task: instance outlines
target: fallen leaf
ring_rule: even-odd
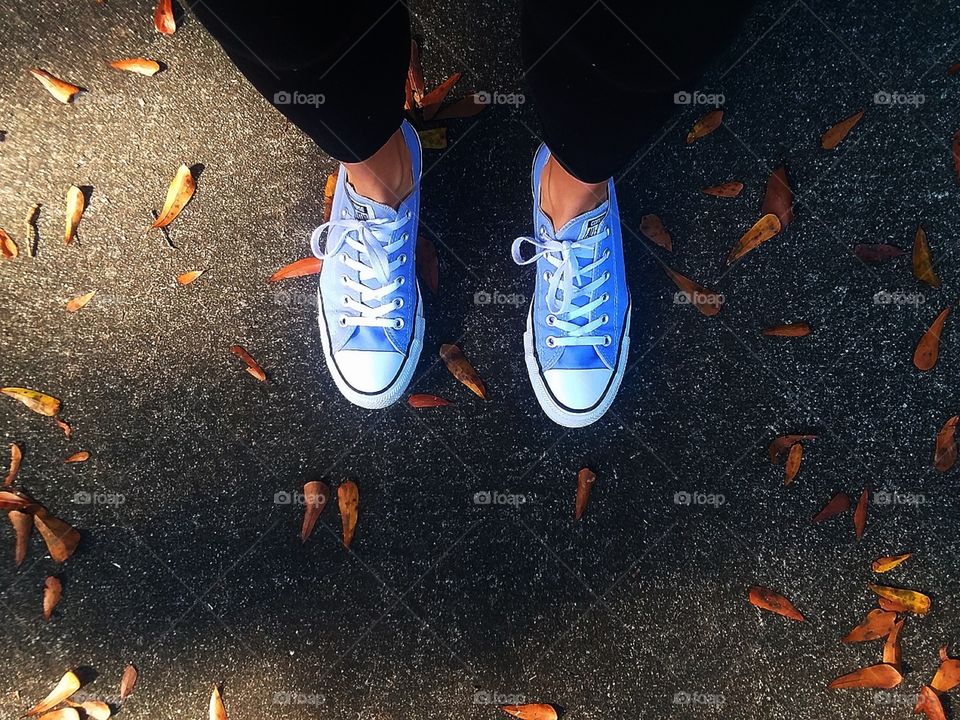
[[[778,234],[781,229],[780,222],[776,215],[770,213],[763,216],[745,233],[731,250],[726,259],[726,264],[729,265],[738,260],[747,253]]]
[[[944,424],[938,434],[936,439],[934,460],[933,464],[935,469],[942,473],[946,472],[954,466],[957,456],[957,449],[955,435],[957,424],[960,420],[960,416],[955,415],[948,419]]]
[[[914,715],[922,713],[930,720],[946,720],[946,716],[940,699],[936,693],[928,686],[924,686],[921,690],[913,712]]]
[[[176,278],[177,282],[183,287],[192,283],[204,274],[205,270],[195,270],[180,274]]]
[[[803,448],[802,444],[798,442],[791,446],[787,459],[785,467],[784,485],[790,485],[794,480],[801,466],[803,452]]]
[[[715,131],[720,125],[724,115],[723,111],[718,109],[707,113],[695,122],[686,139],[686,144],[691,144],[696,140],[701,138]]]
[[[925,231],[920,224],[916,230],[912,254],[912,270],[915,278],[935,288],[939,288],[941,284],[940,280],[933,268],[930,250]]]
[[[62,584],[60,580],[53,576],[48,576],[45,581],[44,585],[43,600],[43,617],[45,621],[49,621],[57,604],[59,603],[62,595]]]
[[[358,518],[358,511],[359,493],[357,485],[351,480],[345,480],[338,488],[338,503],[342,521],[343,541],[346,548],[350,548]]]
[[[960,685],[960,659],[950,658],[947,652],[947,646],[940,647],[940,657],[941,663],[931,683],[932,688],[940,692],[948,692]]]
[[[869,489],[865,487],[855,509],[853,519],[856,535],[858,539],[862,538],[865,530],[867,518],[869,495]]]
[[[893,612],[902,613],[909,612],[909,609],[901,603],[885,598],[878,598],[878,604],[881,609]]]
[[[411,46],[410,61],[408,67],[408,83],[411,91],[412,99],[417,106],[421,105],[425,92],[425,85],[419,53],[419,48],[416,40],[411,38]]]
[[[87,451],[80,451],[71,455],[65,459],[64,463],[79,463],[86,462],[90,457],[90,453]]]
[[[161,70],[161,65],[156,61],[143,58],[131,58],[109,62],[110,66],[116,69],[146,76],[152,76]]]
[[[85,718],[90,718],[90,720],[108,720],[111,716],[112,712],[109,705],[103,701],[93,700],[77,703],[68,700],[65,703],[74,708],[80,709],[84,711]]]
[[[904,624],[905,620],[901,619],[894,624],[885,642],[882,656],[883,662],[891,665],[899,671],[902,671],[901,666],[902,655],[901,644],[899,640],[899,636]]]
[[[411,395],[408,400],[408,404],[414,408],[426,408],[441,407],[449,405],[449,401],[437,395],[422,393]]]
[[[753,586],[749,592],[749,600],[755,607],[773,612],[784,616],[792,620],[803,622],[805,620],[804,616],[794,607],[792,603],[783,596],[767,588],[760,586]]]
[[[47,697],[25,713],[28,716],[34,716],[45,712],[53,708],[74,694],[82,686],[79,677],[72,671],[68,671],[60,680],[56,686]]]
[[[854,254],[862,261],[868,264],[875,265],[903,255],[904,251],[900,248],[889,244],[858,244],[854,246]]]
[[[842,642],[846,644],[865,642],[887,637],[893,629],[897,619],[896,613],[878,609],[874,609],[869,612],[863,622],[851,630],[847,635],[842,638]]]
[[[666,272],[681,292],[675,296],[675,301],[684,304],[691,304],[702,314],[709,317],[716,316],[721,310],[724,300],[723,296],[701,285],[668,267],[664,266]]]
[[[159,33],[167,35],[173,35],[176,30],[176,24],[173,12],[172,0],[159,0],[154,13],[154,24],[155,28]]]
[[[192,197],[197,187],[191,169],[184,164],[180,164],[174,179],[169,186],[163,207],[159,215],[150,227],[153,229],[164,228],[172,222],[180,213]]]
[[[230,351],[247,365],[246,371],[253,377],[262,382],[267,382],[266,374],[262,368],[242,346],[234,344],[229,347]]]
[[[812,518],[812,523],[817,524],[825,521],[845,512],[850,506],[850,502],[848,497],[844,492],[839,492],[831,498],[831,500]]]
[[[72,437],[72,430],[71,426],[60,418],[56,418],[55,421],[58,426],[63,431],[66,438],[69,439]]]
[[[552,705],[540,703],[530,703],[519,705],[504,705],[498,706],[501,710],[510,715],[521,720],[558,720],[558,713]]]
[[[51,558],[58,563],[63,563],[75,552],[80,540],[80,533],[63,520],[54,516],[43,506],[38,506],[33,510],[34,523],[44,540]]]
[[[329,222],[331,218],[333,199],[338,181],[339,171],[339,163],[327,177],[325,182],[323,220],[325,222]]]
[[[924,334],[917,344],[913,358],[914,365],[921,371],[929,371],[937,364],[941,334],[946,320],[952,307],[948,305],[937,317],[930,327]]]
[[[81,92],[81,88],[58,78],[46,71],[40,68],[32,68],[30,71],[33,76],[40,81],[52,96],[62,103],[69,104],[77,93]]]
[[[33,204],[28,212],[25,223],[28,237],[28,255],[35,258],[35,249],[39,241],[39,233],[37,223],[40,211],[40,204]]]
[[[871,566],[873,572],[878,573],[885,573],[895,568],[911,557],[913,553],[905,553],[895,556],[885,556],[874,560]]]
[[[438,150],[446,149],[448,144],[445,126],[436,128],[418,130],[418,132],[423,149]]]
[[[654,214],[649,214],[642,217],[641,222],[640,229],[643,235],[660,247],[672,252],[672,239],[669,233],[664,226],[660,218]]]
[[[578,472],[577,479],[577,486],[575,510],[575,520],[579,522],[584,512],[589,499],[592,488],[596,480],[596,476],[594,472],[588,468],[584,467]]]
[[[67,707],[48,712],[40,716],[39,720],[80,720],[80,716],[76,708],[71,707]]]
[[[837,147],[864,115],[864,111],[861,110],[831,127],[824,133],[821,139],[822,149],[831,150]]]
[[[437,113],[442,103],[455,84],[460,80],[462,73],[457,72],[447,78],[438,86],[424,95],[420,103],[422,110],[424,120],[429,122]]]
[[[440,109],[436,114],[433,119],[437,121],[452,119],[460,119],[472,117],[479,114],[487,107],[487,103],[483,102],[481,95],[477,93],[473,93],[457,100],[447,106]]]
[[[209,712],[208,714],[209,720],[228,720],[228,716],[225,708],[219,688],[215,686],[212,692],[209,704]]]
[[[788,434],[779,436],[772,441],[768,447],[767,451],[770,461],[775,464],[783,463],[784,455],[795,443],[814,439],[818,436],[809,434]]]
[[[327,503],[331,493],[329,486],[321,481],[309,481],[304,486],[304,515],[300,535],[301,543],[305,543],[312,533],[316,523]]]
[[[782,228],[786,228],[794,219],[793,196],[785,166],[781,165],[774,170],[768,179],[760,215],[773,214],[777,216]]]
[[[138,677],[138,671],[134,665],[128,664],[125,668],[120,682],[119,697],[121,702],[133,693]]]
[[[319,273],[322,268],[322,260],[315,257],[307,257],[296,261],[281,268],[272,274],[269,279],[269,282],[274,282],[285,279],[299,277],[314,275]]]
[[[810,335],[812,330],[809,324],[805,322],[797,322],[795,323],[785,324],[766,328],[762,330],[762,334],[766,336],[785,337],[802,337]]]
[[[926,595],[918,591],[877,585],[873,583],[869,583],[868,588],[880,597],[887,599],[900,604],[905,607],[908,611],[918,615],[924,615],[930,610],[931,604],[930,598]]]
[[[0,392],[19,401],[35,412],[39,414],[52,417],[59,413],[61,406],[61,401],[58,399],[41,392],[25,388],[15,387],[1,387]]]
[[[828,683],[828,688],[833,689],[867,688],[882,689],[890,689],[899,685],[903,678],[899,671],[891,665],[884,663],[879,663],[836,678]]]
[[[15,537],[15,566],[19,567],[25,559],[33,526],[33,517],[30,513],[14,510],[8,511],[8,517],[14,529]]]
[[[75,297],[68,301],[65,307],[66,311],[70,313],[75,313],[89,303],[96,293],[96,291],[91,291],[91,292]]]
[[[734,198],[738,196],[744,187],[743,183],[738,181],[732,181],[709,187],[702,189],[704,193],[715,197]]]
[[[421,234],[417,239],[416,250],[416,271],[418,276],[426,285],[434,296],[438,295],[439,289],[439,267],[437,251],[433,241]]]
[[[22,459],[22,451],[17,443],[11,443],[10,449],[11,453],[11,458],[8,473],[4,482],[4,487],[8,487],[12,485],[15,479],[20,467]]]
[[[85,198],[81,189],[75,185],[71,185],[67,192],[66,207],[66,214],[64,237],[65,244],[69,246],[76,237],[77,229],[85,208]]]
[[[19,257],[19,248],[15,242],[3,228],[0,228],[0,256],[6,259],[13,259]]]
[[[443,344],[440,348],[440,356],[447,368],[454,377],[482,399],[486,400],[486,392],[484,384],[479,375],[457,346],[452,344]]]
[[[32,506],[35,505],[34,501],[18,490],[12,488],[8,490],[0,490],[0,510],[32,512]]]

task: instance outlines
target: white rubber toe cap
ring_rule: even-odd
[[[401,353],[385,351],[343,350],[335,353],[334,358],[337,367],[345,381],[356,391],[366,393],[378,393],[383,391],[394,381],[403,362],[404,357]]]
[[[599,402],[608,386],[614,371],[609,369],[554,369],[546,370],[543,374],[545,382],[552,394],[560,404],[572,410],[585,410],[594,406]]]

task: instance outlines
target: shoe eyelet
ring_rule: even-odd
[[[350,297],[345,295],[345,296],[342,297],[342,304],[344,304],[344,305],[348,304],[351,298]]]
[[[603,346],[606,347],[610,346],[612,343],[612,337],[609,335],[605,335],[604,338]]]
[[[394,304],[395,308],[399,309],[403,307],[404,303],[403,299],[401,298],[396,298],[394,302]]]
[[[341,212],[341,218],[345,219],[348,217],[348,213],[346,209],[342,209]]]
[[[401,276],[398,279],[398,286],[401,286],[405,284],[405,277]]]
[[[540,237],[544,237],[546,234],[546,229],[544,225],[540,225],[539,228],[538,232],[540,236]]]
[[[611,253],[609,249],[608,249],[604,251],[604,256],[603,254],[604,259],[606,259],[610,257]]]
[[[545,324],[552,327],[555,325],[556,319],[557,319],[555,315],[551,314],[547,315],[545,320]]]
[[[410,210],[406,211],[406,218],[409,219],[412,217],[412,214]]]
[[[547,336],[545,341],[548,348],[555,348],[556,346],[556,338],[553,336]]]
[[[606,302],[609,301],[610,297],[609,293],[605,292],[602,296],[601,299],[602,302]]]
[[[402,318],[398,318],[394,321],[393,328],[393,329],[397,330],[401,330],[404,326],[404,322]]]
[[[549,282],[551,278],[551,273],[550,275],[549,271],[544,271],[543,276],[542,276],[544,281]]]
[[[346,327],[346,317],[345,315],[341,315],[339,319],[339,325],[343,327]]]
[[[608,271],[604,273],[604,280],[609,280],[610,278],[610,274]]]
[[[341,278],[341,282],[346,285],[348,282],[348,278],[346,275],[342,275]]]
[[[405,254],[401,254],[398,259],[399,259],[400,263],[403,264],[407,262],[407,255]]]
[[[346,253],[341,253],[340,257],[340,261],[346,263],[348,259],[348,257]]]
[[[401,241],[406,241],[409,237],[408,233],[404,232],[406,233],[402,233],[401,237]]]
[[[604,314],[601,319],[601,323],[606,325],[609,321],[609,316],[608,314]]]

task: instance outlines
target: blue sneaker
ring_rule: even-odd
[[[631,303],[626,284],[619,213],[613,181],[608,181],[608,200],[598,207],[573,219],[557,231],[540,207],[540,177],[550,154],[545,145],[541,145],[534,159],[532,175],[535,237],[517,237],[512,246],[513,259],[519,266],[536,262],[537,275],[524,338],[525,362],[538,402],[551,420],[566,427],[583,427],[596,421],[609,409],[619,388],[627,362]],[[526,259],[520,254],[525,242],[533,246],[534,254]]]
[[[412,158],[414,189],[396,210],[358,194],[346,180],[346,171],[340,170],[333,198],[330,219],[313,232],[311,242],[312,252],[324,261],[320,275],[318,293],[318,313],[323,349],[328,369],[341,393],[354,404],[370,409],[384,408],[401,397],[410,382],[422,348],[424,325],[421,294],[416,276],[415,261],[420,197],[421,147],[416,131],[404,120],[402,132]],[[320,242],[325,231],[327,239],[322,250]]]

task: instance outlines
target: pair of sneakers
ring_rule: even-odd
[[[422,350],[424,330],[423,304],[415,266],[420,191],[421,149],[417,133],[405,120],[401,129],[412,159],[414,190],[395,209],[362,196],[347,181],[345,172],[339,172],[329,221],[315,230],[310,241],[314,254],[323,260],[317,297],[322,344],[327,366],[340,392],[354,404],[371,409],[387,407],[402,396],[410,382]],[[541,407],[552,420],[566,427],[583,427],[600,418],[612,403],[622,379],[628,354],[631,305],[625,279],[619,215],[613,181],[608,182],[608,199],[597,208],[573,219],[557,231],[540,207],[540,179],[550,151],[541,144],[534,161],[532,176],[534,236],[516,238],[512,248],[513,260],[521,265],[535,264],[537,274],[524,337],[524,354],[529,377]]]

